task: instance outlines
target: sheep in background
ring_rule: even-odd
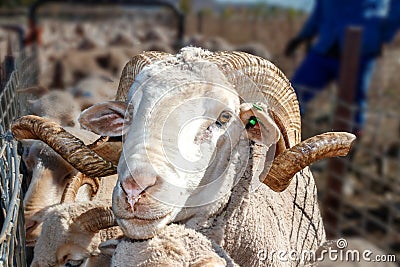
[[[199,47],[202,47],[208,50],[216,52],[217,51],[239,51],[262,57],[262,58],[270,60],[272,58],[271,54],[268,50],[263,44],[256,42],[250,42],[240,45],[235,46],[224,39],[220,37],[206,37],[200,34],[196,34],[186,39],[189,39],[185,42],[187,46],[188,45]]]
[[[30,267],[73,266],[108,266],[111,258],[101,254],[98,245],[107,240],[120,237],[122,233],[114,221],[109,202],[101,201],[89,201],[56,205],[50,208],[44,221],[42,233],[34,250],[34,258]]]
[[[198,47],[202,47],[205,49],[212,51],[230,51],[234,50],[234,46],[224,39],[220,37],[216,36],[212,37],[206,37],[200,34],[198,34],[191,36],[185,43],[185,45],[195,46]]]
[[[57,90],[52,90],[54,91],[49,91],[39,98],[35,100],[28,100],[28,113],[42,117],[51,119],[52,121],[62,126],[73,127],[80,127],[77,119],[80,113],[81,109],[80,105],[76,102],[73,95],[69,92]],[[24,93],[32,92],[34,89],[29,87],[29,91],[24,89]],[[22,91],[18,92],[22,94]]]
[[[113,99],[116,93],[118,84],[111,80],[107,77],[97,76],[90,76],[80,81],[74,86],[67,89],[74,97],[76,101],[79,105],[81,111],[97,103],[104,101]]]
[[[14,136],[19,139],[36,139],[38,135],[44,137],[42,141],[49,142],[52,144],[57,143],[65,153],[60,155],[43,142],[36,140],[29,141],[22,158],[27,166],[28,170],[32,172],[32,179],[24,199],[24,205],[26,228],[26,240],[28,246],[34,246],[40,234],[43,220],[49,206],[62,202],[79,200],[102,199],[110,199],[113,187],[117,178],[115,175],[98,180],[97,177],[106,176],[110,174],[102,174],[102,168],[98,169],[96,164],[92,164],[91,158],[84,154],[76,153],[76,149],[72,140],[84,144],[90,144],[90,151],[116,163],[120,152],[120,148],[110,149],[107,142],[98,142],[93,143],[99,136],[81,129],[67,128],[66,132],[58,125],[46,119],[35,116],[28,116],[23,120],[18,120],[13,124],[12,129]],[[85,173],[90,173],[86,177],[82,177],[74,167],[70,165],[71,161],[65,154],[66,153],[75,153],[84,168],[79,169]],[[59,134],[60,132],[64,133],[63,138],[54,141],[55,133]],[[92,171],[97,169],[97,173]]]
[[[271,60],[272,58],[271,54],[263,44],[256,42],[250,42],[245,44],[237,46],[236,46],[234,50],[239,51],[245,52],[247,53],[261,57],[265,59]]]
[[[135,38],[134,36],[130,35],[126,32],[119,32],[109,41],[108,45],[111,46],[117,46],[128,47],[139,46],[140,44],[140,40]]]

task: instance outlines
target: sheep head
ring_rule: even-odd
[[[24,151],[22,158],[31,176],[31,181],[28,189],[24,197],[24,214],[26,225],[26,242],[28,246],[33,246],[40,233],[43,214],[47,207],[60,202],[64,189],[69,181],[77,172],[72,166],[62,159],[62,157],[56,153],[49,147],[45,143],[37,141],[24,141]]]
[[[118,166],[118,183],[114,189],[113,208],[119,224],[127,236],[136,239],[149,238],[170,222],[191,220],[197,217],[211,216],[219,211],[227,202],[232,188],[245,171],[251,151],[250,142],[259,142],[265,147],[267,156],[258,177],[253,177],[278,192],[282,191],[289,185],[294,173],[318,159],[345,154],[354,138],[345,132],[321,136],[316,140],[324,140],[312,149],[307,150],[308,143],[301,143],[300,120],[299,108],[295,93],[286,77],[269,61],[242,52],[229,52],[213,53],[197,48],[185,48],[176,56],[154,52],[146,52],[133,58],[126,66],[122,75],[116,101],[97,104],[82,113],[79,120],[82,126],[102,135],[123,136],[123,151]],[[292,155],[290,164],[282,164],[288,155],[297,150],[306,155],[297,158]],[[275,171],[269,175],[270,168]],[[278,170],[286,168],[285,172]]]
[[[83,190],[81,195],[90,199],[96,194],[99,187],[97,176],[105,176],[102,171],[110,173],[110,169],[118,160],[120,152],[117,142],[107,142],[110,138],[101,138],[92,143],[98,137],[87,131],[70,128],[66,131],[59,125],[44,118],[31,115],[20,118],[14,122],[12,128],[14,136],[19,140],[23,140],[24,150],[22,157],[32,178],[24,200],[24,215],[26,224],[26,240],[28,246],[34,246],[40,234],[44,218],[48,207],[59,203],[74,201],[79,189],[84,185],[88,186]],[[85,175],[77,170],[74,165],[82,171],[91,170],[90,175]],[[95,167],[97,162],[102,162],[107,169]],[[91,144],[87,146],[75,136],[79,136],[87,143]],[[96,156],[95,161],[91,160],[90,155]],[[43,140],[26,140],[24,139],[38,139]],[[63,153],[64,157],[55,151]],[[106,158],[112,162],[106,161],[102,158]],[[86,149],[87,153],[80,153]],[[106,156],[111,153],[111,157]],[[92,171],[97,169],[97,173]]]
[[[116,223],[110,207],[105,206],[105,202],[81,202],[57,205],[51,208],[46,216],[43,226],[42,233],[34,250],[34,258],[31,265],[32,267],[57,266],[82,266],[80,265],[90,266],[91,261],[96,261],[97,256],[101,256],[98,247],[99,244],[111,238],[118,237],[122,234],[119,229],[115,227]],[[109,265],[104,262],[101,266]]]

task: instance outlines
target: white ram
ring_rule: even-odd
[[[116,238],[123,235],[119,227],[113,227],[115,223],[110,206],[110,202],[98,201],[91,201],[54,205],[48,212],[44,221],[42,233],[38,240],[34,250],[34,258],[30,267],[59,266],[71,267],[82,266],[105,266],[109,265],[111,258],[101,253],[98,247],[100,243],[112,238]]]
[[[260,249],[292,251],[315,250],[325,241],[325,234],[317,200],[317,192],[312,175],[307,166],[319,159],[347,154],[354,136],[346,133],[326,133],[301,142],[300,117],[298,104],[295,93],[286,77],[270,62],[262,58],[239,52],[225,52],[213,53],[197,48],[184,48],[176,56],[158,52],[145,52],[135,57],[126,65],[122,74],[116,101],[96,104],[81,114],[80,124],[100,135],[111,136],[124,136],[123,151],[118,166],[118,181],[113,194],[113,211],[125,235],[133,239],[151,238],[172,222],[180,222],[198,231],[222,247],[233,260],[242,266],[256,266],[272,264],[272,259],[268,258],[266,262],[260,262],[257,256]],[[273,262],[274,266],[296,266],[298,261],[288,262]]]

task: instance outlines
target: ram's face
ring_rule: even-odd
[[[24,212],[26,227],[26,239],[28,246],[33,246],[40,234],[42,224],[46,211],[46,207],[59,203],[63,192],[68,182],[73,175],[76,174],[76,170],[64,160],[48,146],[44,143],[40,141],[24,142],[24,152],[22,157],[27,168],[31,175],[31,181],[27,192],[24,198]]]
[[[183,63],[149,67],[142,70],[131,87],[127,103],[113,102],[101,103],[82,113],[80,121],[83,126],[94,130],[100,135],[123,135],[123,150],[118,167],[118,181],[113,194],[113,210],[125,234],[131,238],[140,239],[152,237],[157,230],[174,221],[185,220],[197,215],[196,208],[213,203],[228,195],[235,181],[246,165],[248,157],[248,143],[246,125],[252,113],[243,111],[247,106],[241,103],[242,97],[215,64],[205,61],[197,61],[189,64]],[[278,129],[267,121],[265,123],[271,130],[271,143],[276,141],[279,136]],[[244,144],[245,150],[238,150],[239,144]]]
[[[205,172],[217,161],[228,160],[221,158],[221,150],[232,148],[228,141],[224,144],[218,143],[222,136],[229,138],[229,132],[232,127],[240,127],[239,120],[237,116],[239,108],[239,98],[231,86],[214,66],[200,65],[203,73],[195,72],[198,70],[185,70],[180,67],[164,70],[162,74],[154,70],[144,71],[133,86],[127,115],[132,122],[124,137],[124,148],[118,168],[119,182],[114,191],[113,205],[116,216],[120,219],[119,224],[134,238],[140,238],[147,237],[153,234],[154,230],[172,221],[183,207],[189,205],[193,206],[207,204],[212,200],[202,200],[198,203],[188,204],[188,200],[201,182],[204,187],[215,177],[204,177]],[[208,77],[209,73],[213,73],[213,80]],[[169,77],[181,77],[173,80]],[[218,76],[218,83],[214,82]]]
[[[49,208],[43,223],[43,229],[41,234],[34,249],[34,257],[31,264],[32,267],[73,267],[88,266],[88,262],[90,262],[92,258],[100,253],[98,246],[100,242],[100,236],[93,232],[82,230],[81,225],[78,221],[78,216],[94,208],[100,202],[85,203],[81,201],[76,203],[72,203],[57,205]]]

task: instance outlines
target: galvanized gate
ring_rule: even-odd
[[[37,83],[38,67],[37,56],[34,50],[25,50],[22,44],[23,32],[17,25],[12,25],[9,21],[7,25],[0,25],[0,27],[10,31],[10,36],[14,37],[14,40],[10,37],[8,53],[5,59],[0,59],[2,70],[2,80],[5,81],[0,88],[0,195],[0,223],[1,230],[0,235],[0,266],[26,266],[25,245],[25,237],[23,209],[23,176],[20,171],[20,157],[18,154],[18,143],[13,137],[10,130],[11,123],[23,112],[23,99],[19,98],[17,91],[18,88],[31,86]]]

